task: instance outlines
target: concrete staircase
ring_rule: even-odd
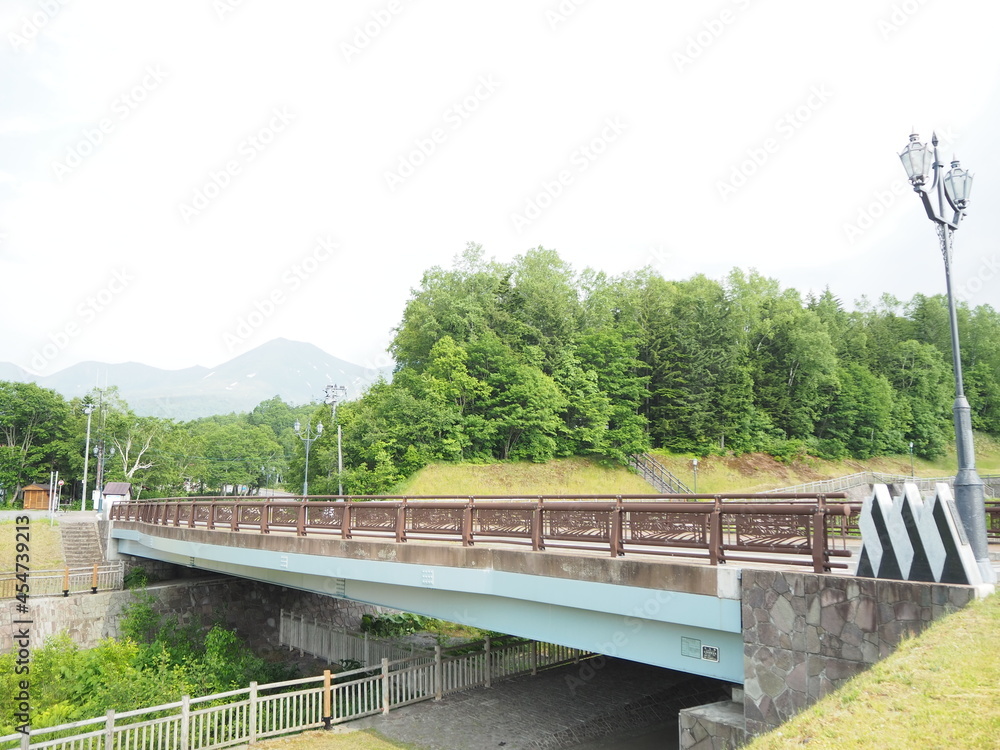
[[[104,563],[104,556],[96,521],[71,521],[63,520],[60,524],[61,537],[65,563],[70,568],[90,567],[96,563]]]

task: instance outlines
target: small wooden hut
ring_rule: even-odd
[[[50,509],[50,496],[49,487],[35,483],[22,487],[23,507],[26,510],[44,510],[46,511]]]

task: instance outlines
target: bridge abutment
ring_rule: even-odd
[[[757,735],[771,731],[891,653],[907,638],[921,633],[930,623],[971,603],[976,597],[976,588],[968,586],[811,574],[787,571],[743,569],[742,574],[742,608],[745,673],[742,712],[738,703],[716,704],[684,710],[681,719],[681,749],[704,750],[722,746],[733,747]]]

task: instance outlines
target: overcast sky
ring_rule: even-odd
[[[162,367],[213,366],[278,336],[309,342],[360,365],[379,365],[407,298],[429,266],[448,265],[470,240],[501,261],[540,245],[556,250],[576,268],[594,267],[615,275],[650,265],[671,280],[702,273],[721,280],[733,266],[753,268],[803,292],[829,287],[844,300],[943,292],[944,275],[934,230],[907,184],[897,156],[913,127],[926,139],[937,128],[947,160],[954,151],[977,176],[969,216],[956,237],[956,284],[969,303],[1000,306],[1000,181],[997,9],[991,2],[738,0],[687,2],[381,0],[337,3],[218,0],[63,2],[56,0],[5,0],[0,6],[0,306],[0,359],[46,375],[83,360],[136,361]]]

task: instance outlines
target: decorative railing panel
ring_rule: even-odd
[[[529,544],[537,551],[549,546],[585,550],[604,549],[613,556],[643,553],[703,558],[714,564],[737,559],[812,565],[816,573],[847,566],[830,558],[848,555],[844,538],[858,536],[853,516],[861,505],[841,502],[842,495],[770,494],[598,496],[513,500],[495,497],[418,499],[406,498],[309,499],[301,501],[255,502],[244,499],[119,503],[111,511],[111,520],[139,519],[142,523],[189,526],[224,531],[318,535],[349,539],[356,535],[373,536],[405,544],[408,538],[429,539],[472,546],[476,543]],[[753,552],[757,556],[735,558],[731,552]]]

